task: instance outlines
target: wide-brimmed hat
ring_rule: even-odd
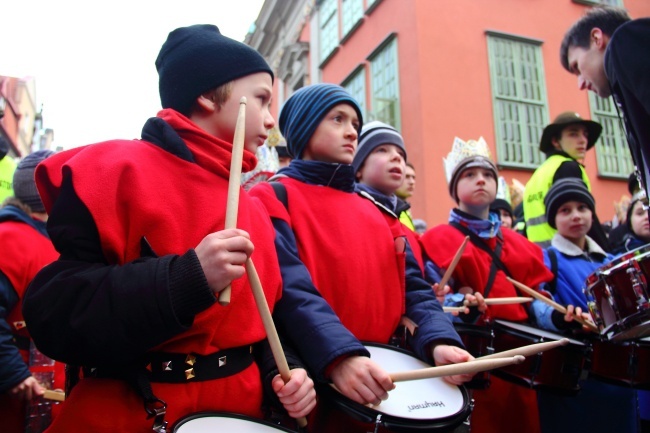
[[[557,135],[565,128],[569,125],[576,124],[584,125],[587,129],[588,133],[588,141],[587,150],[591,149],[600,136],[603,127],[598,123],[590,120],[582,119],[579,113],[571,111],[567,111],[560,114],[555,118],[554,122],[545,127],[540,142],[540,150],[546,154],[555,149],[552,143],[552,138]]]

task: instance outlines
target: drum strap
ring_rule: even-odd
[[[286,188],[281,182],[275,181],[270,181],[270,183],[279,201],[284,205],[285,209],[288,209],[288,196]]]
[[[484,289],[483,294],[484,298],[487,298],[493,285],[497,270],[499,269],[503,271],[507,276],[511,276],[510,272],[500,258],[503,245],[503,238],[500,230],[497,234],[497,241],[495,250],[492,250],[483,239],[479,237],[476,233],[470,230],[466,227],[454,221],[449,223],[452,226],[465,235],[470,237],[470,241],[478,248],[484,251],[490,255],[492,259],[488,280]]]
[[[553,249],[546,249],[548,254],[551,266],[551,271],[553,274],[553,280],[547,284],[550,293],[555,294],[556,290],[557,283],[557,279],[558,265],[556,253]]]

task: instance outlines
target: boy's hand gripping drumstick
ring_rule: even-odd
[[[458,250],[451,263],[445,272],[439,284],[439,288],[443,289],[451,277],[455,268],[459,261],[464,251],[466,245],[469,240],[469,236],[466,236],[464,240]]]
[[[241,172],[243,156],[245,133],[245,127],[246,97],[240,98],[240,105],[234,133],[230,173],[227,197],[227,201],[225,221],[225,229],[236,228],[237,222],[239,197],[241,186]],[[231,296],[231,286],[229,285],[219,293],[218,301],[221,305],[225,306],[229,305]]]
[[[563,306],[550,299],[538,292],[515,280],[509,277],[506,277],[511,283],[524,292],[528,294],[536,299],[541,301],[549,305],[561,313],[566,315],[567,309]],[[599,333],[599,329],[597,328],[595,324],[576,315],[574,315],[574,320],[581,324],[585,326],[590,330],[596,333]]]
[[[259,276],[250,257],[248,258],[245,265],[249,282],[251,286],[253,295],[266,332],[273,356],[282,379],[286,383],[291,379],[291,373],[278,336],[263,290]],[[243,157],[245,120],[246,98],[241,97],[240,106],[234,135],[231,168],[230,173],[226,215],[225,228],[236,228],[239,198],[241,186],[241,170]],[[230,286],[220,292],[219,301],[221,305],[228,305],[230,301]],[[299,427],[307,426],[307,419],[303,417],[297,420]]]
[[[258,274],[250,257],[246,262],[246,269],[253,294],[255,300],[258,308],[259,313],[263,322],[272,353],[282,380],[286,383],[291,379],[291,373],[278,336],[263,290]],[[301,428],[307,426],[307,421],[305,417],[297,418],[297,423]]]
[[[464,374],[469,374],[499,368],[513,364],[521,364],[525,359],[522,355],[516,355],[518,356],[493,359],[468,361],[466,362],[448,365],[394,373],[389,373],[393,382],[406,381]]]
[[[484,299],[485,305],[504,305],[525,303],[534,301],[532,297],[505,297],[501,298],[490,298]],[[466,306],[475,306],[479,303],[471,303],[465,299],[464,304]]]
[[[529,302],[533,301],[533,297],[506,297],[504,298],[489,298],[484,300],[486,305],[499,305],[516,304]],[[467,306],[468,307],[477,306],[478,304],[477,302],[471,303],[466,300],[464,302],[464,306],[454,307],[445,306],[443,309],[444,312],[453,312],[464,313]]]

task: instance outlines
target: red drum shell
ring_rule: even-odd
[[[590,377],[609,383],[622,386],[650,390],[650,337],[641,340],[621,342],[615,342],[603,340],[595,340],[591,342],[592,352],[590,356],[591,361],[588,369]]]
[[[564,395],[570,395],[575,394],[580,390],[579,383],[587,358],[588,346],[579,341],[571,339],[568,345],[552,349],[536,355],[527,357],[523,363],[509,366],[493,371],[492,374],[505,380],[524,386],[536,389],[542,389]],[[518,323],[496,320],[493,325],[495,335],[494,346],[496,353],[528,345],[542,342],[555,341],[566,337],[554,333]]]

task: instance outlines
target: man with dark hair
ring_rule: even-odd
[[[646,55],[650,44],[650,18],[632,20],[624,9],[611,7],[596,7],[589,11],[566,32],[560,50],[560,60],[565,69],[578,77],[579,90],[591,90],[604,99],[612,95],[624,118],[630,149],[646,189],[649,176],[650,146],[650,79],[648,73],[650,69],[650,57]]]

